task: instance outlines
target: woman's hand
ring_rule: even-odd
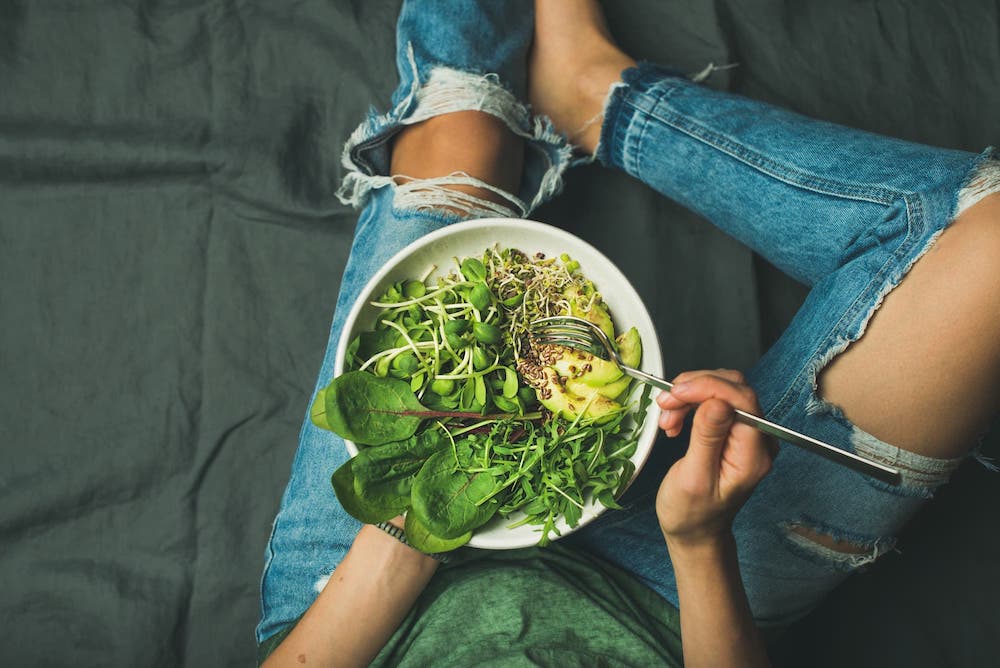
[[[757,484],[769,471],[775,447],[766,436],[749,426],[734,421],[734,408],[759,414],[760,410],[755,394],[737,371],[691,372],[677,376],[672,392],[659,394],[656,401],[664,411],[658,424],[670,435],[678,434],[686,414],[695,407],[692,434],[686,455],[672,466],[662,482],[657,498],[657,513],[670,555],[677,584],[685,666],[768,666],[768,659],[764,644],[755,626],[740,574],[736,544],[731,530],[733,518]]]
[[[754,488],[769,470],[776,446],[762,433],[750,426],[734,421],[734,408],[759,414],[760,408],[755,394],[738,371],[721,370],[687,372],[675,378],[673,391],[662,393],[655,399],[663,411],[658,425],[670,436],[678,435],[687,412],[696,407],[690,443],[686,455],[671,467],[660,486],[656,506],[661,527],[669,546],[694,546],[728,539],[733,519]]]

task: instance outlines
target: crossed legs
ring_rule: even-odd
[[[1000,390],[1000,344],[994,334],[1000,324],[1000,287],[994,267],[1000,248],[1000,195],[991,195],[965,211],[909,269],[867,323],[866,331],[823,365],[816,378],[821,399],[838,407],[856,426],[880,440],[917,455],[944,460],[964,454],[995,411]],[[512,124],[482,110],[455,110],[396,128],[389,162],[373,177],[368,201],[345,278],[320,383],[328,382],[342,318],[366,279],[400,246],[434,228],[470,215],[464,195],[508,209],[530,179],[526,165],[530,130],[512,131]],[[337,507],[326,482],[344,447],[307,423],[269,549],[264,581],[264,617],[257,635],[262,640],[307,608],[314,583],[337,563],[359,527]],[[531,99],[536,113],[545,113],[586,154],[598,150],[605,128],[602,117],[610,88],[634,62],[614,45],[604,28],[596,3],[537,1],[535,43],[530,67]],[[671,598],[670,570],[655,521],[646,532],[641,511],[624,535],[604,536],[595,531],[582,530],[584,543],[637,573],[667,598]],[[773,555],[771,546],[753,552],[762,532],[774,529],[766,494],[744,512],[745,526],[762,517],[765,526],[736,527],[748,538],[740,546],[751,602],[775,583],[761,574]],[[446,193],[432,204],[399,209],[389,185],[429,180],[458,197],[451,204]],[[685,193],[667,174],[634,174],[669,195],[698,210],[698,203],[753,192],[754,183],[740,183],[746,191]],[[794,532],[836,552],[868,552],[876,545],[795,524],[797,518],[789,518]],[[769,482],[772,497],[787,498],[789,491],[803,488],[793,476],[813,462],[796,463],[784,451]],[[562,147],[551,144],[545,152],[550,167],[534,203],[553,191],[551,176],[561,168]],[[770,223],[722,212],[721,220],[737,237],[742,228]],[[355,202],[364,201],[369,176],[348,175]],[[774,609],[787,610],[789,600],[803,597],[798,583]],[[643,565],[636,540],[649,543],[649,561]],[[845,199],[845,211],[871,204]],[[829,580],[816,584],[816,597],[829,590]],[[911,498],[889,500],[911,507]],[[316,527],[318,517],[328,518],[323,527]],[[764,617],[774,611],[754,609]],[[466,178],[448,180],[458,172]]]
[[[840,407],[853,423],[880,439],[928,457],[953,458],[965,454],[985,430],[1000,403],[1000,283],[997,262],[1000,257],[1000,194],[993,194],[963,212],[882,303],[862,337],[834,359],[819,375],[819,391],[825,400]],[[536,40],[532,63],[531,96],[537,112],[545,113],[585,151],[594,153],[601,135],[601,124],[588,122],[599,117],[609,89],[634,61],[616,47],[608,34],[596,3],[568,3],[561,0],[539,0],[536,4]]]
[[[547,114],[583,150],[627,172],[706,217],[815,289],[789,330],[751,373],[766,412],[807,432],[904,468],[904,486],[888,490],[785,450],[736,523],[745,583],[758,619],[781,624],[806,611],[846,574],[890,549],[895,532],[970,451],[1000,405],[1000,276],[995,269],[1000,250],[1000,163],[967,154],[918,146],[809,120],[761,104],[697,89],[649,66],[621,73],[636,63],[611,40],[596,3],[538,0],[530,93],[535,111]],[[605,549],[605,555],[635,569],[668,598],[673,595],[670,574],[658,574],[652,546],[646,558]],[[600,551],[602,542],[627,541],[634,548],[640,521],[612,528],[588,543]],[[949,222],[959,192],[985,195]],[[679,432],[680,422],[667,418],[667,433]]]
[[[929,459],[953,461],[967,453],[991,420],[1000,401],[1000,340],[992,334],[1000,325],[1000,278],[993,268],[1000,251],[1000,194],[994,194],[965,210],[889,291],[864,328],[864,334],[828,360],[815,376],[819,399],[836,407],[858,429],[900,449]],[[611,40],[596,3],[539,0],[536,4],[536,32],[530,63],[529,92],[534,112],[547,114],[580,150],[595,153],[602,135],[602,113],[610,88],[620,81],[622,71],[636,63]],[[395,140],[390,173],[422,180],[462,172],[508,192],[516,192],[521,175],[525,143],[494,116],[475,111],[445,114],[405,128]],[[796,523],[790,530],[833,551],[858,554],[872,553],[872,544]],[[458,184],[450,188],[505,205],[505,198],[493,190]]]

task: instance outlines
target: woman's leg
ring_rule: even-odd
[[[345,162],[349,170],[340,193],[346,203],[363,206],[334,314],[327,349],[315,389],[326,386],[331,380],[337,346],[346,314],[370,277],[403,247],[437,228],[460,220],[486,216],[518,217],[556,190],[569,157],[567,145],[547,125],[531,123],[526,107],[517,100],[525,97],[524,73],[532,29],[531,2],[426,2],[406,1],[397,26],[401,84],[393,99],[395,108],[385,116],[373,115],[353,135],[345,149]],[[290,478],[268,544],[262,584],[262,616],[257,631],[258,644],[300,616],[314,600],[325,579],[344,556],[361,525],[338,505],[329,477],[348,456],[340,437],[314,426],[306,414]]]
[[[813,289],[789,329],[749,374],[769,417],[846,449],[861,452],[903,468],[904,484],[894,489],[790,447],[783,448],[770,474],[735,522],[742,570],[757,619],[780,624],[808,611],[839,581],[889,548],[897,531],[961,461],[995,413],[1000,395],[1000,277],[995,268],[1000,252],[1000,194],[1000,163],[982,156],[921,146],[816,121],[761,103],[698,86],[668,70],[647,65],[621,72],[634,63],[610,41],[592,2],[590,13],[578,11],[579,3],[542,0],[536,3],[536,46],[531,66],[533,103],[585,149],[693,209]],[[595,549],[636,571],[669,599],[676,595],[652,512],[648,508],[626,521],[610,520],[581,535]]]

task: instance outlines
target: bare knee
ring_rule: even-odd
[[[524,141],[513,133],[500,119],[481,111],[461,111],[436,116],[405,128],[395,137],[391,162],[391,172],[398,185],[407,187],[405,191],[426,195],[442,188],[454,191],[455,196],[423,200],[431,205],[467,213],[470,206],[479,201],[510,207],[516,203],[511,193],[517,192],[522,170]]]

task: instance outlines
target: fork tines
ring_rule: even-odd
[[[554,316],[535,320],[530,325],[532,336],[538,343],[549,345],[558,345],[582,350],[596,354],[601,350],[602,345],[594,325],[588,321],[572,316]]]
[[[593,331],[593,324],[586,320],[575,316],[552,316],[535,320],[530,323],[530,327],[531,331],[546,330],[567,329],[585,332]]]
[[[562,345],[570,347],[586,346],[588,347],[592,345],[590,339],[580,338],[571,338],[571,335],[555,334],[543,334],[534,336],[535,341],[541,344],[548,345]]]
[[[533,321],[530,325],[530,331],[535,337],[554,336],[566,336],[579,337],[583,340],[592,341],[594,337],[593,328],[589,322],[569,316],[557,316]]]

